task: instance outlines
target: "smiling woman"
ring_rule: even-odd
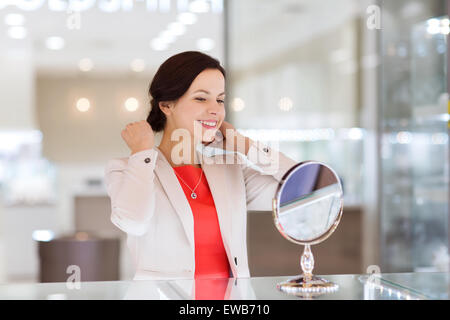
[[[225,71],[217,60],[205,54],[194,51],[188,51],[173,56],[168,59],[160,66],[151,83],[149,93],[153,98],[150,104],[152,108],[147,120],[156,133],[163,130],[167,120],[165,113],[159,107],[159,102],[175,101],[182,97],[188,90],[193,82],[202,71],[212,69],[215,73],[220,72],[225,79]],[[205,102],[210,94],[208,90],[195,88],[192,92],[187,93],[199,103]],[[216,82],[219,86],[219,100],[223,105],[224,89],[224,82],[221,88],[220,77]],[[210,80],[210,76],[208,79],[198,79],[201,80]],[[205,78],[204,74],[201,78]]]
[[[135,279],[192,278],[196,279],[212,278],[249,277],[246,241],[246,211],[254,206],[259,209],[271,210],[271,199],[282,176],[294,165],[295,161],[239,134],[231,124],[225,121],[225,72],[219,61],[201,52],[187,51],[170,57],[160,66],[150,85],[151,109],[147,119],[127,125],[121,134],[133,153],[126,159],[114,159],[107,164],[105,172],[105,181],[111,200],[111,221],[129,235],[128,244],[137,263]],[[220,281],[211,286],[195,281],[195,299],[217,297],[221,299],[226,295],[227,281]],[[206,144],[214,149],[223,148],[232,153],[225,163],[213,156],[206,161],[203,152],[196,147]],[[159,147],[154,145],[153,132],[165,131]],[[246,160],[258,166],[260,170],[242,164]],[[245,149],[234,151],[235,146],[244,145]],[[176,139],[181,131],[182,142]],[[239,162],[240,156],[249,157]],[[180,163],[180,150],[183,155]],[[199,155],[200,165],[196,160]]]
[[[173,167],[177,165],[172,160],[172,151],[177,143],[173,138],[173,134],[182,135],[184,139],[189,139],[195,143],[185,143],[182,151],[184,159],[189,158],[190,165],[195,162],[195,150],[198,143],[209,143],[213,141],[217,132],[221,126],[225,117],[224,99],[225,95],[225,71],[219,61],[203,53],[195,51],[187,51],[173,56],[168,59],[160,66],[151,83],[149,93],[152,98],[151,103],[151,110],[147,119],[154,132],[164,131],[163,137],[159,147]],[[185,152],[190,151],[190,156],[185,156]],[[184,149],[189,146],[189,150]],[[199,167],[199,164],[193,166]]]

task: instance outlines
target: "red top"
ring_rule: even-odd
[[[175,172],[181,186],[188,200],[193,214],[194,222],[195,264],[195,279],[218,278],[229,278],[229,272],[230,268],[226,252],[223,243],[214,201],[204,172],[200,182],[199,181],[203,169],[188,165],[183,166],[174,167]],[[206,280],[204,281],[196,281],[195,288],[195,295],[196,299],[223,299],[227,285],[227,281],[213,282]],[[192,199],[191,195],[192,191],[188,188],[194,189],[198,182],[198,187],[194,190],[197,195],[197,199]],[[183,180],[180,179],[180,175]]]

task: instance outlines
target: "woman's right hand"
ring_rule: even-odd
[[[146,120],[142,120],[140,121],[127,124],[126,129],[122,130],[121,135],[123,139],[126,143],[131,151],[132,155],[143,150],[152,149],[154,145],[154,134],[152,128]]]

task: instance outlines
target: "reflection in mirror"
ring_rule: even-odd
[[[280,204],[279,223],[284,227],[284,231],[291,237],[299,241],[309,241],[318,237],[328,230],[335,221],[340,207],[340,200],[342,193],[340,185],[334,173],[328,168],[320,164],[315,163],[301,168],[300,170],[296,170],[285,183],[281,192]]]

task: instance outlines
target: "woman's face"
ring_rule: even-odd
[[[212,142],[216,133],[220,127],[225,117],[225,108],[224,104],[225,94],[225,79],[222,73],[216,69],[204,69],[194,80],[189,88],[182,97],[179,98],[170,109],[170,114],[168,117],[168,124],[173,130],[181,128],[187,129],[191,135],[199,142],[200,138],[203,143]]]

